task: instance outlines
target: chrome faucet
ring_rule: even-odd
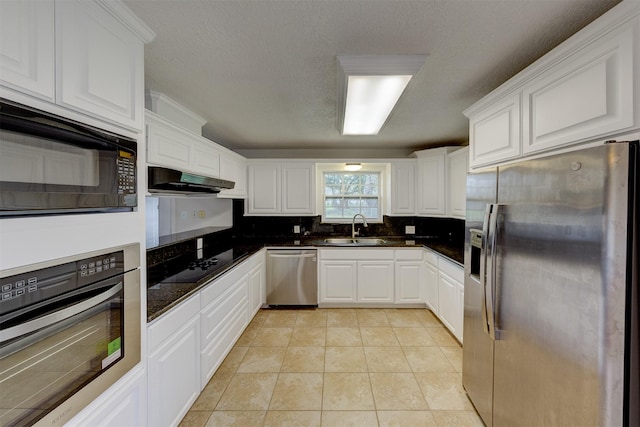
[[[352,221],[352,239],[359,235],[359,231],[356,231],[355,228],[355,223],[356,217],[361,216],[363,221],[363,225],[364,227],[368,227],[365,216],[363,214],[357,213],[359,214],[355,214]]]

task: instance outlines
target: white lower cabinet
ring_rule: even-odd
[[[255,257],[255,262],[250,266],[251,270],[249,274],[248,282],[249,304],[249,317],[252,318],[266,302],[266,286],[265,253],[266,252],[262,251]]]
[[[450,277],[444,273],[439,272],[438,285],[438,300],[439,312],[438,314],[442,322],[453,332],[455,332],[454,324],[456,323],[457,306],[456,299],[456,282]]]
[[[463,267],[436,253],[425,249],[424,275],[423,286],[426,305],[454,335],[462,343],[463,331],[464,299],[464,271]]]
[[[420,306],[424,304],[423,278],[424,274],[423,248],[399,249],[380,248],[374,249],[320,249],[320,269],[319,304],[326,306],[373,306],[378,305],[387,306],[397,304]]]
[[[321,283],[320,290],[320,303],[327,302],[331,303],[356,302],[357,298],[357,261],[351,261],[329,260],[320,262],[320,278]]]
[[[440,257],[438,263],[438,316],[441,320],[460,342],[462,342],[463,332],[464,300],[464,273],[463,268]]]
[[[198,293],[148,326],[149,349],[148,364],[148,425],[157,426],[174,426],[178,424],[197,398],[201,390],[200,365],[200,294]]]
[[[424,303],[423,279],[425,272],[423,261],[423,249],[405,249],[405,250],[395,250],[395,303]]]
[[[66,424],[67,427],[79,427],[86,426],[107,427],[111,426],[128,427],[142,426],[147,425],[147,413],[145,405],[147,391],[145,369],[141,364],[129,372],[127,376],[114,385],[111,390],[102,395]]]
[[[167,426],[177,426],[213,375],[262,304],[265,292],[264,271],[264,249],[211,282],[200,291],[148,325],[148,425],[156,427]]]
[[[419,303],[424,301],[421,283],[422,281],[424,267],[421,262],[400,261],[395,263],[395,271],[396,293],[395,300],[399,303]]]
[[[202,307],[201,316],[201,353],[200,357],[201,369],[201,386],[204,388],[243,331],[249,320],[248,285],[249,277],[245,266],[240,266],[215,281],[201,292],[201,303]]]
[[[341,305],[351,305],[359,303],[394,303],[394,251],[390,249],[350,249],[325,249],[320,251],[320,295],[319,304],[347,303]]]
[[[438,256],[428,251],[427,250],[426,255],[424,282],[424,287],[425,301],[428,307],[434,314],[439,315],[439,307],[438,300],[439,296],[438,291],[439,286],[438,281]]]
[[[375,302],[394,303],[394,261],[378,261],[358,261],[357,266],[357,302]]]

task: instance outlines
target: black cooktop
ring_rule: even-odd
[[[211,257],[191,260],[185,268],[162,280],[158,283],[196,283],[208,277],[213,275],[246,254],[246,252],[239,253],[239,251],[234,252],[233,248],[217,254]]]

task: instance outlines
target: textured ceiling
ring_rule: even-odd
[[[203,134],[221,144],[249,156],[314,157],[403,155],[415,149],[448,144],[467,144],[468,123],[462,111],[616,4],[620,0],[339,0],[125,0],[125,4],[157,33],[157,38],[145,47],[146,88],[165,94],[206,119]],[[427,61],[404,94],[386,125],[377,136],[341,136],[336,127],[336,58],[337,54],[429,54]],[[269,154],[263,150],[278,150]]]

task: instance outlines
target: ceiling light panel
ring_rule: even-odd
[[[339,55],[337,59],[338,67],[337,126],[342,135],[376,135],[385,123],[411,79],[419,70],[426,60],[426,55],[359,55],[353,56]]]

